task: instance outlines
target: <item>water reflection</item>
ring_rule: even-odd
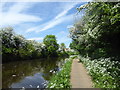
[[[47,84],[46,80],[43,80],[45,79],[41,76],[44,74],[40,73],[36,73],[36,74],[33,75],[35,76],[29,76],[25,77],[25,78],[17,83],[13,83],[11,86],[11,88],[19,88],[23,87],[28,88],[40,88],[38,87],[43,88],[44,88],[45,84]]]
[[[23,87],[28,88],[37,88],[35,87],[43,88],[46,83],[48,83],[45,81],[48,81],[55,71],[59,71],[60,68],[64,62],[64,57],[63,59],[59,58],[50,58],[48,59],[32,60],[23,61],[19,61],[3,64],[2,69],[2,87],[5,88],[11,87],[12,88],[19,88]]]

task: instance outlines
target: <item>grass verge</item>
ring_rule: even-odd
[[[68,58],[67,57],[66,62],[63,67],[61,71],[52,76],[52,77],[49,82],[46,88],[71,88],[70,81],[70,75],[71,69],[72,59],[74,58]]]

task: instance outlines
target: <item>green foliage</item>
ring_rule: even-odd
[[[11,27],[7,27],[5,28],[1,28],[0,33],[1,38],[2,36],[2,56],[3,62],[7,62],[17,60],[24,59],[28,59],[39,58],[43,56],[42,53],[44,52],[42,52],[44,48],[44,44],[29,40],[26,40],[23,36],[15,34],[13,31],[13,28]]]
[[[58,56],[63,57],[69,57],[69,53],[65,51],[64,52],[58,51],[57,54],[58,52]]]
[[[79,55],[79,52],[75,51],[67,51],[67,53],[69,56],[74,55]]]
[[[58,48],[59,44],[58,46],[57,41],[55,35],[48,35],[44,38],[43,42],[46,46],[46,50],[48,51],[48,56],[57,56],[57,51],[59,47]]]
[[[94,87],[99,88],[119,88],[120,86],[120,77],[119,75],[120,71],[119,67],[120,69],[120,63],[117,61],[112,61],[111,58],[104,58],[106,59],[101,58],[92,60],[89,58],[84,58],[80,56],[80,58],[79,56],[81,62],[84,63],[85,66],[89,73],[92,77],[94,83]]]
[[[8,27],[4,28],[1,28],[0,31],[0,37],[2,37],[2,51],[1,53],[3,57],[3,62],[7,62],[16,60],[27,59],[34,59],[44,57],[50,57],[59,56],[60,53],[60,56],[65,56],[68,54],[65,52],[58,52],[59,45],[57,43],[56,37],[53,35],[48,35],[44,38],[43,43],[41,43],[31,40],[26,40],[23,36],[15,34],[12,27]],[[63,45],[62,48],[63,48],[66,46],[62,44]]]
[[[119,64],[120,58],[119,60],[120,56],[120,2],[90,2],[76,9],[80,12],[81,10],[84,11],[84,15],[79,21],[74,24],[72,28],[70,28],[70,37],[72,38],[72,42],[70,45],[71,48],[79,52],[82,57],[80,57],[80,61],[82,61],[85,65],[88,70],[89,74],[91,75],[95,85],[95,87],[100,88],[118,88],[120,84],[119,74],[120,72],[120,62]],[[82,58],[85,57],[87,58]]]
[[[84,10],[85,13],[83,17],[78,22],[74,24],[72,28],[70,28],[70,36],[73,40],[71,44],[70,43],[70,47],[80,52],[81,55],[85,56],[89,56],[93,58],[98,58],[102,56],[103,57],[116,56],[120,56],[120,36],[120,2],[90,2],[85,5],[79,8],[77,8],[79,12],[82,10]]]
[[[70,81],[70,75],[71,69],[72,59],[66,59],[66,62],[63,67],[61,71],[54,75],[53,76],[50,80],[50,81],[47,86],[47,88],[71,88]]]

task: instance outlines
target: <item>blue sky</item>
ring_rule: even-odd
[[[72,40],[68,37],[69,35],[69,30],[68,28],[72,26],[70,25],[73,25],[76,19],[75,16],[80,17],[84,14],[82,12],[77,15],[76,16],[77,9],[76,11],[76,7],[78,7],[86,3],[84,2],[5,2],[3,3],[2,4],[2,8],[0,11],[0,17],[2,21],[1,23],[0,21],[0,27],[11,26],[13,27],[15,32],[18,34],[19,34],[23,35],[26,39],[40,41],[38,42],[42,42],[43,38],[47,35],[51,34],[56,36],[58,43],[65,43],[68,48],[70,41]]]

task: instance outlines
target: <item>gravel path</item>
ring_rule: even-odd
[[[72,88],[92,88],[93,84],[92,83],[91,77],[87,74],[87,72],[83,64],[78,61],[78,59],[74,59],[72,65],[71,73],[71,77],[70,81],[71,81]]]

